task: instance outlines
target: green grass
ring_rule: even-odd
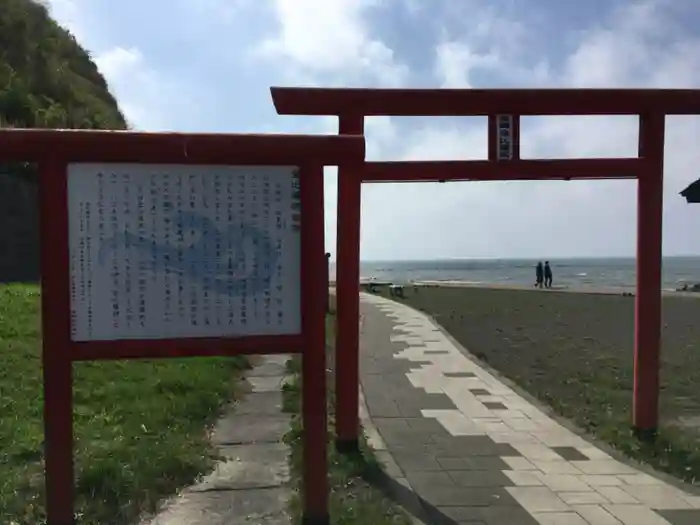
[[[170,495],[208,469],[216,458],[208,443],[206,427],[215,420],[221,408],[235,393],[235,375],[248,366],[244,358],[197,358],[167,360],[78,363],[74,365],[74,411],[76,478],[76,510],[79,514],[79,525],[117,525],[134,521],[141,512],[154,510],[161,498]],[[0,287],[0,524],[36,525],[44,521],[42,390],[40,350],[41,342],[38,287],[12,285]]]
[[[349,456],[336,453],[334,446],[335,400],[332,382],[333,355],[329,352],[329,372],[328,407],[329,429],[328,437],[330,498],[329,507],[332,525],[409,525],[410,522],[405,512],[382,492],[382,490],[367,480],[376,477],[381,468],[366,440],[362,437],[360,454]],[[296,523],[300,523],[302,510],[300,497],[303,457],[301,418],[301,360],[297,356],[288,362],[288,371],[293,377],[283,388],[283,409],[293,415],[290,431],[285,438],[291,449],[291,464],[292,480],[296,490],[290,504],[292,516]],[[333,341],[334,317],[329,315],[327,325],[328,340]]]
[[[663,301],[663,339],[661,359],[660,424],[657,439],[653,442],[637,439],[631,428],[633,357],[634,298],[621,296],[492,289],[421,287],[418,292],[409,291],[404,302],[429,314],[469,351],[581,428],[629,456],[691,483],[700,483],[700,354],[698,346],[700,339],[700,299],[685,297],[665,297]]]

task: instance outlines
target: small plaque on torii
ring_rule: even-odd
[[[512,115],[497,115],[496,119],[497,127],[497,142],[498,146],[497,153],[497,161],[508,160],[512,160],[513,156],[513,136],[512,132],[513,128],[513,119]]]

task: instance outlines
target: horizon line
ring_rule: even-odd
[[[517,256],[509,257],[449,257],[423,258],[377,259],[361,259],[360,263],[411,262],[454,262],[477,261],[527,261],[548,260],[552,261],[577,259],[582,260],[611,260],[637,259],[637,255],[613,255],[609,256],[599,255],[594,256],[564,256],[530,257]],[[691,258],[700,257],[700,253],[696,254],[674,254],[662,255],[662,258]],[[330,262],[336,262],[336,258],[332,256]]]

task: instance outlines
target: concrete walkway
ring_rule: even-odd
[[[385,445],[384,460],[393,464],[391,475],[404,481],[420,500],[420,520],[430,524],[538,525],[700,525],[700,498],[620,461],[555,421],[488,371],[422,313],[375,295],[361,294],[361,382],[369,415]]]
[[[187,488],[177,497],[165,504],[163,509],[156,517],[141,525],[289,525],[288,502],[290,496],[288,459],[289,449],[281,440],[290,427],[290,417],[282,412],[281,386],[284,380],[287,356],[262,356],[246,376],[251,391],[239,402],[231,406],[216,425],[212,439],[224,460],[218,463],[215,470],[195,485]]]

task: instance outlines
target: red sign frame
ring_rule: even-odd
[[[0,131],[0,159],[38,162],[40,177],[42,302],[46,499],[47,525],[74,525],[72,366],[73,361],[88,360],[255,354],[302,354],[304,449],[304,515],[308,520],[323,522],[328,520],[328,499],[326,433],[325,313],[327,285],[324,278],[326,262],[324,240],[323,165],[361,164],[365,153],[364,137],[291,135],[197,134],[12,129]],[[71,341],[67,165],[73,162],[248,165],[295,165],[300,169],[301,217],[301,333],[297,335],[253,336],[234,338],[199,338],[78,342]]]

